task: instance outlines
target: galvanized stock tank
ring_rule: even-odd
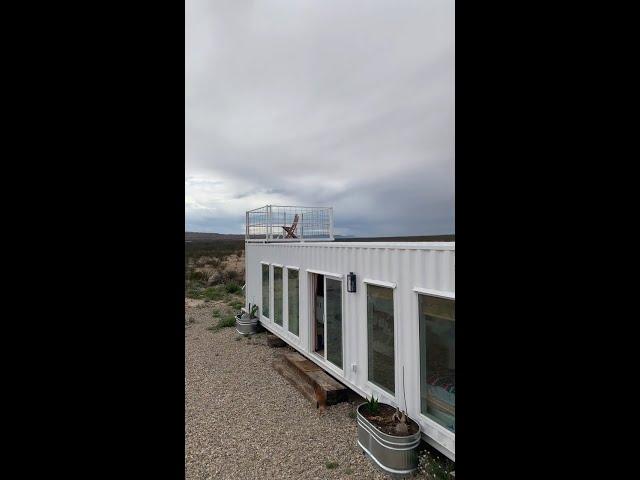
[[[421,434],[420,427],[415,434],[407,436],[395,436],[383,433],[374,426],[362,415],[361,410],[367,405],[364,403],[357,408],[358,444],[378,465],[383,470],[395,476],[407,476],[417,469],[418,465],[417,449],[421,440]]]
[[[235,316],[236,322],[236,330],[239,334],[247,336],[248,335],[252,335],[257,332],[258,320],[257,318],[250,319],[246,318],[242,318],[243,314],[239,314]]]

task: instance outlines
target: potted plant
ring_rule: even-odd
[[[388,473],[398,476],[411,475],[418,467],[418,456],[417,452],[421,439],[420,426],[408,417],[405,412],[385,403],[381,403],[372,396],[357,408],[358,444],[368,456],[372,458],[378,466]]]
[[[244,335],[251,335],[257,333],[258,323],[258,317],[257,313],[258,309],[258,306],[249,304],[249,312],[245,311],[240,313],[236,316],[236,330],[239,334]]]

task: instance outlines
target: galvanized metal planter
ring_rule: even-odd
[[[402,476],[409,475],[418,468],[418,459],[417,450],[421,440],[421,434],[420,427],[415,434],[407,436],[396,436],[383,433],[362,415],[361,410],[366,404],[362,403],[357,410],[358,444],[383,470],[395,476]]]
[[[236,330],[239,334],[247,336],[248,335],[252,335],[257,332],[258,324],[258,318],[246,319],[242,319],[242,313],[235,316],[236,322]]]

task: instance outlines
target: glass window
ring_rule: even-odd
[[[269,296],[270,286],[269,265],[262,264],[262,316],[269,318],[270,313],[269,310]]]
[[[420,370],[421,412],[455,433],[455,300],[425,295],[419,295],[420,333]]]
[[[395,395],[394,334],[393,289],[372,285],[367,285],[367,332],[368,354],[368,380],[394,395]]]
[[[283,271],[282,267],[273,266],[274,284],[274,303],[273,307],[274,311],[274,322],[282,327],[283,323]]]
[[[299,272],[296,270],[288,269],[288,328],[290,332],[297,336],[299,335]]]
[[[343,368],[342,355],[342,281],[326,277],[326,308],[327,330],[327,359],[337,366]]]

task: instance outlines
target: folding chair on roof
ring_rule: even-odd
[[[286,233],[285,239],[286,238],[297,238],[296,233],[299,218],[299,214],[295,214],[291,227],[283,226],[282,227]]]

